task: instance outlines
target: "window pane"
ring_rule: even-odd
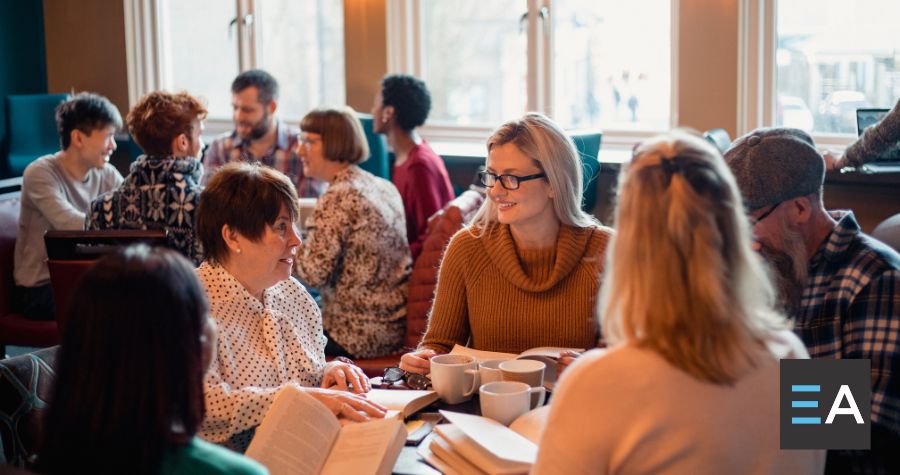
[[[281,117],[296,123],[310,110],[321,105],[339,105],[345,103],[343,24],[343,2],[334,0],[256,0],[257,54],[257,66],[266,70],[279,80],[280,90],[279,108]]]
[[[428,123],[450,123],[458,125],[480,125],[495,126],[505,120],[525,113],[527,100],[526,63],[527,33],[524,22],[520,25],[519,19],[526,10],[526,3],[522,0],[423,0],[424,67],[425,79],[432,94],[432,108]]]
[[[163,43],[161,57],[165,64],[163,83],[165,89],[172,91],[185,90],[192,94],[206,98],[210,118],[231,119],[231,107],[230,84],[238,72],[237,31],[229,24],[236,17],[236,5],[234,1],[212,0],[162,0],[160,4],[161,14],[161,39]]]
[[[900,95],[900,41],[895,22],[900,15],[900,2],[892,0],[790,0],[779,1],[777,6],[776,99],[776,124],[810,130],[819,133],[856,134],[855,109],[865,107],[892,107]]]
[[[669,128],[671,88],[670,0],[632,0],[628,2],[599,2],[595,0],[558,0],[553,3],[555,42],[554,69],[554,117],[566,127],[600,127],[610,129],[643,130],[663,130]]]

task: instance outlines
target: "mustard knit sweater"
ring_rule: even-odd
[[[517,250],[508,225],[492,225],[478,238],[465,229],[459,231],[451,240],[440,267],[437,290],[426,333],[420,346],[447,353],[456,343],[480,350],[519,353],[530,348],[545,346],[588,348],[596,346],[599,334],[595,308],[605,249],[613,231],[604,227],[579,228],[561,225],[556,247],[537,250]]]

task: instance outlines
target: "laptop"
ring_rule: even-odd
[[[871,172],[882,173],[896,173],[900,172],[900,142],[899,142],[865,165],[864,169]],[[856,114],[858,135],[861,137],[865,129],[880,122],[889,112],[889,109],[874,108],[856,109]]]

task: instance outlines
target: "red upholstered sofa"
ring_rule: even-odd
[[[404,351],[408,351],[417,347],[426,328],[428,316],[434,295],[440,261],[449,240],[464,224],[469,222],[484,200],[484,194],[476,189],[470,189],[448,203],[444,208],[429,219],[426,236],[421,253],[414,263],[412,273],[408,283],[407,328]],[[385,368],[398,365],[402,353],[381,357],[356,360],[357,365],[370,377],[381,376]]]
[[[15,311],[13,303],[14,291],[14,280],[13,276],[15,243],[17,234],[20,200],[16,198],[0,199],[0,359],[5,355],[5,345],[44,347],[59,344],[59,338],[56,321],[32,321],[24,319],[22,315]]]

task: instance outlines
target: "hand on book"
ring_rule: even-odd
[[[422,349],[402,355],[399,367],[408,372],[417,373],[425,375],[430,372],[430,358],[437,354],[434,350],[428,349]]]
[[[569,350],[561,352],[557,361],[557,378],[561,375],[563,371],[579,357],[580,357],[582,353]]]
[[[371,385],[366,375],[359,367],[335,360],[327,363],[324,369],[324,374],[321,386],[323,388],[332,388],[344,391],[351,391],[355,393],[365,393],[371,391]]]
[[[328,389],[316,388],[306,388],[305,392],[310,395],[323,404],[336,416],[359,422],[367,421],[371,418],[384,418],[386,412],[386,408],[372,401],[367,400],[365,397],[347,392]]]

